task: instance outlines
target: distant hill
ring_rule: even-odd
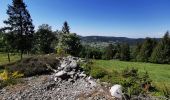
[[[83,36],[85,37],[82,36],[80,37],[82,42],[87,43],[95,43],[93,42],[97,43],[100,42],[115,43],[119,42],[120,43],[127,43],[131,45],[133,45],[137,43],[143,42],[145,38],[134,38],[120,37],[115,37],[101,36]],[[159,40],[159,38],[155,38],[158,40]]]

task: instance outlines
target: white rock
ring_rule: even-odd
[[[97,86],[95,85],[97,85],[95,81],[92,80],[88,80],[88,81],[90,84],[90,86],[95,87]]]
[[[122,100],[122,86],[117,84],[113,86],[112,86],[110,90],[111,95],[121,100]]]
[[[67,73],[64,71],[60,71],[56,73],[55,76],[58,77],[62,76],[63,75]]]
[[[75,68],[78,66],[76,61],[73,60],[70,64],[70,67],[74,69]]]
[[[85,75],[84,72],[83,72],[78,75],[81,77],[86,77],[86,73]]]

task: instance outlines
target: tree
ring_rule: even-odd
[[[81,50],[80,51],[81,47],[81,44],[79,36],[74,33],[70,33],[69,29],[70,31],[70,29],[67,22],[64,22],[63,28],[61,32],[59,30],[59,36],[57,48],[57,52],[58,54],[62,54],[63,56],[63,52],[65,54],[70,54],[74,56],[78,56]]]
[[[125,61],[129,61],[130,59],[130,49],[128,44],[127,43],[123,43],[121,46],[120,53],[120,60]]]
[[[115,52],[114,57],[116,59],[120,59],[120,53],[121,47],[120,43],[117,43],[114,49],[114,54]]]
[[[0,31],[0,52],[3,52],[4,50],[5,45],[4,40],[4,33]]]
[[[163,38],[161,39],[156,47],[153,52],[151,56],[151,62],[156,63],[170,63],[170,39],[169,32],[166,32]]]
[[[15,38],[13,42],[15,42],[16,46],[17,49],[20,50],[21,54],[21,60],[22,58],[23,52],[26,51],[30,51],[33,45],[32,45],[33,40],[34,26],[33,26],[31,17],[27,9],[25,8],[27,7],[23,1],[24,0],[13,0],[12,5],[9,5],[7,10],[7,14],[9,17],[8,19],[3,22],[8,26],[4,27],[4,28],[10,35],[14,35],[13,37]]]
[[[70,32],[70,28],[67,22],[68,21],[65,21],[62,28],[62,33],[67,34],[71,33]]]
[[[75,33],[71,33],[73,34],[65,35],[65,41],[66,39],[65,43],[67,46],[66,53],[70,54],[74,56],[78,56],[80,52],[82,46],[81,45],[80,39],[79,36],[78,37]]]
[[[152,53],[154,48],[155,48],[156,44],[156,40],[150,38],[146,38],[142,45],[140,49],[140,51],[137,57],[137,61],[146,62],[148,62]]]
[[[111,60],[109,59],[113,59],[114,54],[113,53],[113,46],[114,45],[110,44],[106,47],[104,54],[104,59]]]
[[[143,43],[137,43],[132,49],[132,57],[134,61],[137,61],[137,56],[140,52],[140,51],[142,44]]]
[[[37,49],[42,52],[44,53],[48,53],[52,52],[54,48],[51,47],[51,46],[53,42],[56,38],[54,33],[52,31],[51,26],[50,26],[47,24],[43,24],[39,26],[38,30],[35,35],[36,39],[36,43],[38,46],[37,45],[38,48]]]

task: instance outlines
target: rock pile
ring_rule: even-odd
[[[54,70],[55,74],[54,77],[55,75],[54,79],[55,81],[64,80],[72,81],[73,82],[79,78],[85,78],[86,76],[86,74],[85,73],[79,65],[78,63],[83,62],[85,61],[77,57],[68,56],[68,57],[61,58],[57,58],[60,59],[60,67],[59,65],[57,71],[56,69]]]
[[[93,100],[98,100],[98,98],[103,98],[99,100],[109,100],[104,97],[99,95],[91,95],[93,92],[97,90],[97,91],[101,88],[99,84],[97,84],[96,80],[91,78],[92,77],[87,76],[79,65],[79,62],[84,62],[84,60],[80,59],[80,58],[68,56],[69,57],[60,58],[56,58],[60,60],[60,62],[59,66],[56,67],[56,69],[51,68],[50,65],[47,64],[48,69],[50,69],[54,71],[55,72],[50,75],[44,75],[31,77],[22,79],[22,80],[26,81],[22,84],[18,84],[14,86],[12,86],[6,87],[0,90],[0,100],[80,100],[80,98],[83,98],[83,96],[87,97],[88,95],[88,98],[82,99],[81,100]]]

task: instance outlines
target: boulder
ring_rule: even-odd
[[[68,73],[64,71],[60,71],[54,75],[56,76],[54,77],[58,77],[62,79],[63,80],[65,80],[71,77],[67,74]],[[55,80],[55,79],[54,78],[54,80]]]
[[[122,100],[122,86],[117,84],[113,86],[112,86],[110,90],[111,95],[116,98]]]

